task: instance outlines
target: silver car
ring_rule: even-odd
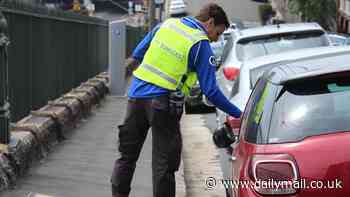
[[[245,27],[243,23],[240,20],[236,19],[235,18],[235,23],[231,23],[228,29],[223,32],[223,33],[216,42],[211,42],[210,45],[212,49],[217,62],[218,63],[220,64],[221,60],[222,52],[223,54],[224,47],[226,43],[230,38],[235,31],[239,31],[244,29]]]
[[[217,75],[219,84],[223,84],[221,88],[226,95],[229,95],[232,87],[233,82],[238,73],[241,66],[245,62],[255,58],[271,54],[276,54],[287,51],[306,48],[325,46],[329,46],[330,42],[323,28],[316,23],[296,23],[292,24],[287,24],[271,25],[245,29],[231,32],[231,35],[227,41],[222,54],[221,59],[222,64],[220,70]]]
[[[328,33],[328,36],[330,40],[332,45],[335,46],[337,46],[350,45],[350,38],[349,36],[345,34],[335,33]]]
[[[188,114],[194,113],[198,113],[215,112],[215,107],[213,106],[207,106],[208,101],[203,94],[201,90],[198,81],[197,83],[191,90],[189,96],[186,97],[185,102],[185,112]],[[211,42],[210,45],[214,54],[216,61],[217,65],[219,65],[221,61],[220,58],[222,54],[225,45],[227,41],[231,36],[233,32],[234,31],[238,31],[238,27],[240,28],[244,28],[244,26],[239,20],[235,20],[236,23],[231,23],[229,28],[224,32],[222,36],[220,36],[218,41],[214,42]]]

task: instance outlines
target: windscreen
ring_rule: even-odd
[[[350,106],[349,102],[350,98],[350,72],[345,75],[336,75],[331,78],[318,78],[291,83],[284,86],[279,93],[274,106],[271,122],[268,140],[269,143],[278,143],[292,141],[297,141],[309,136],[347,131],[350,131]]]
[[[323,31],[305,31],[301,32],[284,33],[265,36],[261,36],[247,39],[243,39],[237,43],[237,56],[240,61],[243,61],[262,56],[270,54],[274,54],[292,50],[299,49],[317,47],[324,46],[328,46],[329,43]]]
[[[334,46],[335,45],[345,45],[346,39],[345,37],[335,36],[329,36],[330,39]]]

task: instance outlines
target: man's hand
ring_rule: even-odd
[[[139,62],[135,59],[131,57],[130,57],[126,60],[126,64],[125,77],[127,79],[131,77],[133,71],[139,66]]]

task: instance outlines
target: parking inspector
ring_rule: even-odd
[[[227,99],[217,87],[215,73],[216,68],[213,53],[208,42],[216,41],[229,25],[226,14],[222,8],[216,4],[210,3],[203,7],[195,17],[186,17],[178,19],[171,18],[156,27],[146,35],[133,52],[131,66],[139,65],[133,73],[133,78],[128,93],[127,113],[123,124],[118,126],[119,130],[119,145],[120,157],[116,160],[111,179],[113,197],[129,197],[131,182],[141,150],[149,129],[152,128],[152,153],[153,197],[175,197],[175,178],[174,174],[178,169],[181,158],[182,140],[180,130],[180,121],[183,111],[184,98],[198,79],[201,89],[205,95],[215,106],[234,117],[240,117],[241,111]]]

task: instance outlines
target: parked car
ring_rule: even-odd
[[[328,49],[329,53],[324,53],[292,62],[281,62],[274,65],[260,77],[256,80],[257,84],[249,83],[254,86],[241,120],[228,123],[234,125],[240,125],[239,130],[231,129],[237,137],[231,157],[233,171],[230,179],[250,181],[249,183],[255,183],[259,180],[268,182],[274,180],[279,182],[288,181],[283,188],[272,184],[268,187],[232,187],[233,196],[247,197],[260,196],[292,196],[296,197],[311,196],[330,196],[345,197],[350,196],[350,189],[346,186],[350,184],[349,172],[350,164],[350,155],[347,151],[350,147],[350,107],[349,103],[350,91],[350,67],[347,61],[350,57],[350,47],[338,48]]]
[[[243,23],[238,19],[234,19],[234,22],[230,24],[230,25],[223,33],[219,38],[219,40],[215,42],[211,42],[210,45],[213,51],[215,57],[218,64],[221,64],[221,58],[224,48],[225,45],[227,41],[231,37],[233,32],[241,30],[245,28]]]
[[[257,67],[278,62],[280,61],[297,59],[304,56],[303,52],[297,52],[298,55],[283,53],[294,50],[326,46],[330,46],[330,43],[325,31],[317,23],[298,23],[294,24],[288,24],[272,25],[246,29],[232,33],[232,37],[230,37],[225,46],[222,58],[223,64],[217,74],[218,85],[225,95],[230,98],[240,92],[238,99],[234,99],[234,102],[242,111],[252,89],[247,86],[243,86],[240,90],[238,87],[249,80],[250,75],[241,71],[241,66],[247,64],[245,71],[252,66]],[[217,123],[218,128],[222,127],[225,119],[225,115],[222,111],[218,110],[217,115]],[[312,53],[318,53],[318,48],[317,51]]]
[[[187,7],[184,1],[185,0],[171,0],[170,2],[169,13],[171,17],[182,17],[187,15]]]
[[[281,64],[287,64],[291,63],[301,61],[305,61],[309,59],[315,59],[327,56],[330,56],[350,50],[350,48],[346,47],[335,47],[330,46],[326,47],[321,47],[305,49],[301,49],[272,55],[264,56],[247,61],[245,63],[241,68],[236,80],[232,87],[231,86],[230,101],[233,103],[242,111],[246,108],[247,102],[251,93],[255,83],[262,74],[264,72]],[[223,173],[224,179],[230,179],[232,172],[232,168],[231,157],[234,145],[227,148],[219,150],[220,156],[221,166]],[[228,116],[224,113],[218,110],[217,115],[217,127],[222,128],[225,122],[230,123],[231,127],[237,131],[239,128],[239,120]],[[307,69],[307,63],[304,67]]]
[[[233,82],[242,65],[247,61],[259,57],[272,54],[277,54],[282,52],[305,48],[317,47],[330,45],[329,39],[326,35],[326,33],[321,26],[316,23],[295,23],[293,24],[285,24],[261,26],[259,27],[245,29],[237,31],[233,31],[231,37],[228,39],[223,51],[221,59],[222,64],[221,69],[218,73],[217,78],[225,95],[229,95],[230,93]]]
[[[350,38],[349,36],[345,34],[335,33],[329,33],[327,34],[330,40],[332,45],[335,46],[350,45]]]
[[[220,62],[221,60],[221,56],[225,45],[227,41],[227,39],[225,39],[225,35],[223,35],[219,37],[218,41],[214,42],[211,42],[210,45],[214,55],[217,62]],[[231,33],[227,34],[229,36],[230,34]]]
[[[206,103],[208,102],[202,92],[200,88],[198,82],[192,89],[189,96],[187,98],[186,96],[185,105],[185,112],[189,114],[193,113],[197,113],[214,112],[216,110],[214,106],[208,106]],[[232,32],[238,30],[238,26],[240,28],[244,28],[244,25],[237,19],[236,18],[235,23],[231,23],[230,27],[224,32],[222,36],[220,36],[218,41],[210,43],[210,45],[213,51],[216,61],[219,67],[221,60],[220,60],[223,50],[223,49]]]
[[[241,30],[246,28],[246,26],[240,18],[232,18],[230,21],[230,25],[229,29],[234,29],[232,30],[236,29],[240,29]]]

